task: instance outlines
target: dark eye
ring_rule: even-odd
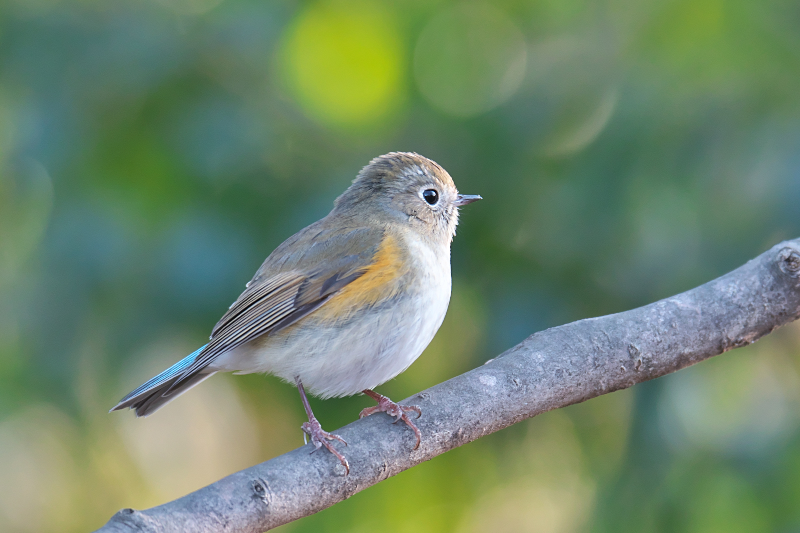
[[[428,204],[434,205],[438,202],[439,196],[438,192],[434,189],[428,189],[422,192],[423,197]]]

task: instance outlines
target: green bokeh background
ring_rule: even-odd
[[[267,376],[217,376],[147,420],[105,411],[130,389],[196,348],[268,253],[288,236],[327,213],[333,200],[372,157],[393,150],[418,151],[448,168],[462,192],[483,195],[486,200],[465,209],[453,249],[453,297],[445,324],[426,352],[408,371],[379,390],[400,399],[476,366],[542,328],[636,307],[700,284],[738,266],[783,239],[800,235],[800,3],[782,0],[657,0],[447,2],[206,0],[0,0],[0,531],[88,531],[100,526],[120,507],[147,508],[301,445],[302,408],[295,389]],[[800,327],[789,326],[754,345],[665,378],[529,420],[430,461],[281,531],[418,532],[787,532],[800,530]],[[360,397],[311,402],[326,429],[344,426],[371,402]]]

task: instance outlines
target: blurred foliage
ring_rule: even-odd
[[[788,1],[700,0],[503,0],[499,2],[183,0],[1,0],[0,5],[0,530],[12,532],[92,530],[123,506],[147,508],[300,445],[303,410],[294,388],[264,376],[217,376],[147,420],[107,411],[124,393],[195,348],[270,251],[289,235],[327,213],[333,200],[372,157],[393,150],[415,150],[447,167],[463,192],[483,194],[485,201],[465,209],[453,250],[454,293],[449,314],[438,336],[416,364],[380,390],[399,399],[480,364],[543,327],[632,308],[701,284],[743,263],[783,238],[800,237],[800,3]],[[793,531],[800,529],[800,327],[794,325],[748,347],[668,377],[524,422],[412,469],[321,513],[284,527],[282,531],[499,532]],[[329,431],[351,421],[369,401],[360,397],[311,403]]]

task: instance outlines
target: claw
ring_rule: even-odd
[[[347,446],[347,442],[339,436],[322,430],[320,423],[315,418],[307,422],[303,423],[301,428],[304,433],[304,441],[306,435],[310,436],[311,441],[315,448],[309,453],[314,453],[323,446],[340,460],[340,462],[345,468],[347,476],[350,469],[349,464],[345,457],[336,450],[328,441],[337,440]]]
[[[370,415],[380,412],[384,412],[395,418],[394,423],[401,421],[405,422],[414,432],[416,439],[416,444],[413,449],[415,450],[420,446],[421,440],[421,432],[408,416],[406,413],[411,412],[415,412],[418,419],[421,415],[421,409],[417,406],[403,406],[392,401],[388,398],[373,391],[369,390],[364,390],[365,394],[369,395],[378,402],[379,405],[363,409],[360,413],[359,418],[363,418]]]
[[[306,436],[310,436],[314,449],[311,453],[315,452],[323,446],[334,455],[337,457],[346,470],[345,475],[349,475],[349,464],[342,454],[337,451],[333,447],[328,441],[337,440],[347,446],[347,442],[339,436],[322,430],[321,425],[314,415],[309,404],[303,385],[299,377],[295,380],[309,421],[302,424],[301,428],[304,433],[304,443],[307,443]]]

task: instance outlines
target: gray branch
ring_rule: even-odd
[[[393,425],[387,416],[375,415],[352,423],[337,431],[350,445],[344,449],[352,469],[347,477],[335,457],[322,451],[310,455],[310,444],[230,476],[175,501],[143,511],[122,509],[99,532],[261,532],[323,510],[381,481],[454,448],[541,413],[580,402],[667,374],[729,350],[749,344],[800,316],[800,239],[781,243],[731,273],[689,291],[631,311],[583,320],[537,333],[484,365],[433,387],[406,400],[421,407],[423,415],[417,423],[422,433],[422,445],[413,452],[414,436],[404,425]]]

